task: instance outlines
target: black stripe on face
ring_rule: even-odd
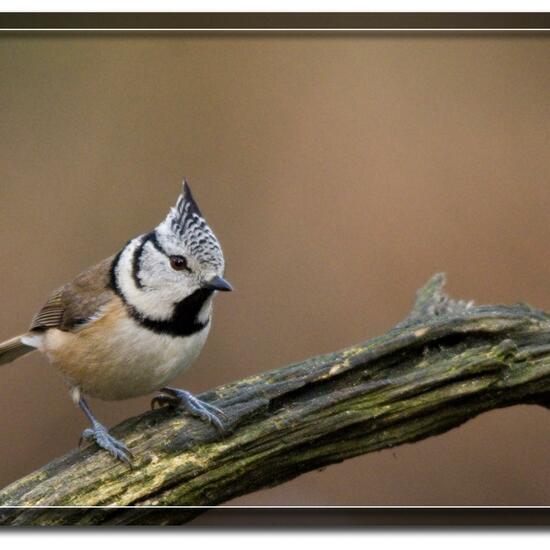
[[[139,276],[139,273],[141,265],[141,259],[145,246],[149,241],[162,254],[168,257],[168,253],[163,249],[158,241],[155,231],[152,231],[144,236],[141,242],[134,251],[132,262],[132,277],[137,288],[142,289],[143,285]]]
[[[163,248],[160,244],[159,242],[155,231],[153,231],[145,235],[144,242],[151,242],[153,245],[159,252],[168,257],[169,255]]]
[[[143,285],[139,277],[141,258],[143,251],[145,245],[147,241],[147,237],[145,237],[139,245],[135,248],[132,260],[132,277],[137,288],[142,289]]]
[[[120,297],[124,299],[122,292],[118,284],[117,275],[116,270],[122,254],[131,241],[128,241],[124,247],[116,254],[110,267],[109,274],[109,287]]]
[[[173,336],[189,336],[198,332],[205,328],[209,324],[209,319],[205,322],[199,322],[198,316],[207,299],[212,295],[213,291],[208,289],[198,289],[175,306],[172,317],[166,320],[157,320],[147,317],[139,312],[131,305],[127,304],[128,311],[132,318],[140,325],[158,334],[165,334]]]

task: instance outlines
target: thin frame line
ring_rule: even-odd
[[[0,28],[0,32],[87,32],[165,32],[183,31],[188,32],[233,32],[237,31],[242,32],[308,32],[312,33],[333,32],[399,32],[403,33],[412,32],[467,32],[471,33],[480,32],[533,32],[550,31],[550,27],[534,28],[445,28],[367,28],[363,27],[355,28],[325,28],[321,29],[307,28],[241,28],[237,27],[233,28],[166,28],[162,29],[156,28],[67,28],[55,27],[53,28]]]
[[[116,32],[190,32],[194,33],[209,32],[227,33],[235,31],[257,33],[291,32],[295,33],[299,32],[318,33],[330,32],[334,33],[359,32],[377,33],[382,32],[427,32],[431,33],[452,32],[466,32],[470,33],[489,32],[509,32],[522,33],[550,31],[550,28],[410,28],[309,28],[162,28],[56,28],[1,28],[0,32],[56,32],[60,33],[89,32],[99,32],[103,33]],[[515,510],[548,509],[550,506],[538,505],[499,505],[495,506],[481,505],[411,505],[404,506],[392,505],[269,505],[199,505],[195,506],[181,505],[64,505],[57,506],[51,505],[0,505],[0,509],[79,509],[83,508],[90,509],[180,509],[276,509],[375,509],[379,510],[422,509],[434,510],[465,509],[498,509]]]
[[[550,506],[538,505],[527,505],[523,506],[519,505],[498,505],[494,506],[484,505],[384,505],[377,506],[373,505],[263,505],[151,505],[110,505],[38,505],[34,506],[24,505],[1,505],[0,510],[5,509],[24,509],[28,508],[51,509],[66,509],[95,508],[102,509],[111,508],[115,509],[119,508],[130,509],[211,509],[215,508],[220,509],[327,509],[387,509],[391,510],[410,509],[446,510],[451,509],[510,509],[515,510],[548,509]]]

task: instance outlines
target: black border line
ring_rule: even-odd
[[[550,13],[542,12],[501,13],[489,12],[450,12],[446,13],[420,12],[341,13],[331,12],[307,13],[303,12],[289,13],[244,12],[186,13],[115,12],[111,13],[87,12],[71,13],[67,12],[37,13],[0,13],[0,30],[14,29],[41,29],[56,30],[85,29],[106,30],[148,30],[153,29],[176,30],[180,29],[191,30],[300,30],[304,29],[319,30],[373,29],[386,30],[405,30],[420,29],[424,30],[467,29],[515,30],[550,29]]]
[[[326,529],[360,527],[378,528],[397,527],[403,528],[420,527],[459,528],[467,527],[486,528],[490,527],[507,528],[543,528],[547,531],[550,524],[550,509],[527,507],[465,507],[461,508],[445,507],[367,507],[281,507],[232,507],[212,506],[200,509],[189,507],[148,507],[146,517],[143,508],[125,506],[125,523],[108,522],[100,525],[106,528],[124,525],[156,527],[181,525],[183,516],[188,522],[183,526],[196,528],[209,527],[240,529],[261,528],[305,528]],[[97,507],[48,507],[48,519],[58,527],[70,528],[76,508],[87,511],[102,509],[107,515],[116,511],[117,506],[107,508]],[[0,508],[0,522],[21,511],[14,508]],[[189,511],[193,511],[194,518],[189,521]],[[18,524],[18,528],[32,526]],[[32,513],[27,517],[33,522]],[[26,512],[34,508],[27,507]]]

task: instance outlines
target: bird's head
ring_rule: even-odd
[[[184,181],[182,192],[164,220],[154,230],[131,241],[122,252],[117,270],[117,282],[122,295],[141,315],[160,320],[170,318],[174,312],[174,308],[184,300],[200,300],[209,304],[214,291],[230,291],[233,287],[223,278],[225,265],[222,249],[216,237],[204,218],[193,197],[188,183]]]

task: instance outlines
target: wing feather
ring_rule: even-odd
[[[65,310],[65,307],[63,301],[63,292],[64,288],[62,287],[54,292],[43,307],[34,317],[31,323],[30,330],[44,330],[44,329],[57,327],[62,324]]]
[[[58,328],[65,331],[78,330],[93,320],[97,319],[104,307],[115,295],[109,285],[109,274],[111,265],[114,257],[110,257],[80,274],[71,282],[56,290],[43,307],[32,320],[30,330],[45,330],[51,328]]]

